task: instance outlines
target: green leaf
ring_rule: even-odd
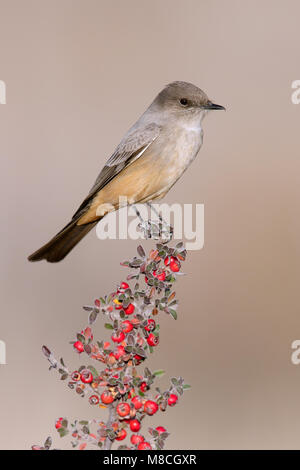
[[[44,446],[47,450],[48,449],[50,448],[52,444],[52,440],[50,436],[46,439],[46,440],[44,444]]]
[[[159,335],[158,334],[160,330],[160,326],[158,323],[153,331],[153,334],[155,335]]]
[[[146,256],[144,255],[146,255],[144,250],[142,246],[140,244],[137,249],[137,251],[139,255],[139,256],[144,257]]]
[[[92,306],[83,306],[82,308],[86,311],[91,311],[95,308]]]
[[[80,341],[83,343],[85,343],[85,337],[81,334],[77,334],[77,338],[79,342]]]
[[[147,357],[144,350],[138,347],[135,349],[136,354],[137,354],[142,357],[145,358]]]
[[[141,381],[139,378],[135,377],[133,379],[133,383],[135,386],[139,386]]]
[[[184,390],[187,390],[192,388],[191,385],[187,384],[184,384],[183,387]]]
[[[94,377],[98,377],[99,375],[98,371],[96,370],[94,366],[90,365],[87,366],[87,367],[92,373]]]
[[[177,312],[173,309],[169,308],[168,310],[169,312],[176,321],[177,319]]]
[[[165,373],[165,371],[163,370],[157,370],[153,372],[153,375],[158,377],[164,375]]]
[[[105,328],[112,330],[113,330],[113,326],[109,323],[105,323],[104,327],[105,325]]]
[[[88,320],[89,325],[91,325],[96,321],[98,314],[94,309],[90,314]]]
[[[44,344],[42,347],[42,351],[44,355],[48,358],[50,357],[51,353],[51,352]]]
[[[60,428],[59,430],[58,428],[58,432],[61,438],[65,436],[69,433],[68,429],[64,428]]]

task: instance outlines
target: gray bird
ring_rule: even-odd
[[[202,90],[192,84],[180,81],[176,81],[167,85],[157,96],[144,113],[128,131],[101,171],[89,193],[73,216],[70,222],[45,245],[28,257],[29,261],[38,261],[44,259],[50,262],[57,262],[63,259],[92,228],[108,213],[119,208],[119,200],[120,196],[126,197],[129,204],[150,202],[162,198],[176,182],[195,158],[202,145],[203,135],[201,123],[206,114],[211,110],[224,110],[224,107],[213,103]]]

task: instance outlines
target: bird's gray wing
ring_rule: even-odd
[[[80,216],[86,209],[97,193],[114,178],[125,168],[129,166],[132,162],[141,157],[143,154],[159,135],[161,129],[159,125],[152,123],[142,128],[133,128],[122,140],[114,152],[108,160],[98,176],[88,195],[84,200],[73,216],[73,218]]]

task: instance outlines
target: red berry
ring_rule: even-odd
[[[97,405],[99,402],[99,397],[96,395],[92,395],[91,397],[90,395],[89,402],[92,405]]]
[[[149,388],[146,382],[142,382],[140,386],[140,389],[143,393],[149,389]]]
[[[166,429],[164,427],[160,426],[159,426],[155,428],[158,433],[160,434],[166,432]]]
[[[123,332],[127,334],[127,333],[131,332],[133,328],[133,324],[128,320],[126,320],[122,322],[121,325]]]
[[[122,331],[116,331],[118,332],[114,332],[111,337],[112,341],[118,343],[122,343],[120,342],[124,341],[125,337],[125,333]]]
[[[132,444],[134,445],[138,445],[143,442],[144,442],[144,437],[141,435],[137,434],[133,434],[130,439]]]
[[[175,258],[172,256],[167,256],[164,260],[165,267],[166,266],[167,266],[171,263],[169,262],[173,262]]]
[[[91,372],[87,369],[85,369],[81,371],[81,377],[80,377],[82,382],[88,384],[93,382],[93,376]]]
[[[130,428],[132,432],[137,432],[139,431],[141,426],[140,422],[136,419],[134,419],[130,421]]]
[[[174,260],[170,262],[169,267],[173,272],[178,272],[180,269],[180,262],[176,259],[178,258],[174,258]]]
[[[76,341],[73,345],[73,347],[79,352],[77,353],[82,353],[84,350],[84,346],[82,342],[80,341]]]
[[[145,330],[149,332],[154,330],[156,326],[155,320],[150,318],[150,319],[147,320],[147,326],[145,326]]]
[[[74,381],[79,381],[81,376],[79,372],[78,371],[74,371],[71,375],[71,379]]]
[[[124,347],[122,345],[118,345],[117,348],[117,352],[116,350],[113,354],[114,356],[117,360],[121,357],[126,354]]]
[[[126,438],[127,434],[126,430],[124,429],[122,429],[118,434],[116,438],[116,440],[120,441]]]
[[[152,415],[156,413],[158,409],[158,407],[157,403],[151,400],[147,400],[144,405],[144,410],[148,415]]]
[[[135,309],[135,307],[131,302],[124,310],[127,315],[129,315],[133,314],[133,313]]]
[[[141,361],[145,359],[145,358],[137,354],[135,354],[134,357],[137,362],[137,364],[140,364]]]
[[[59,418],[56,422],[55,424],[55,428],[58,429],[59,429],[63,426],[62,425],[63,418]]]
[[[147,442],[145,441],[141,443],[138,446],[138,450],[151,450],[152,448],[150,444]]]
[[[123,417],[127,416],[130,412],[130,405],[128,403],[122,402],[118,404],[116,410],[119,415],[119,416]]]
[[[152,346],[157,346],[159,342],[159,338],[152,333],[150,333],[147,339],[148,345],[154,347]]]
[[[143,405],[141,400],[139,396],[136,395],[136,396],[132,398],[131,402],[132,402],[136,410],[140,409]]]
[[[169,406],[173,406],[177,403],[178,399],[178,396],[175,394],[170,394],[169,398],[168,399],[168,404]]]
[[[166,274],[163,270],[163,272],[159,274],[158,275],[156,270],[155,269],[153,272],[153,276],[157,278],[157,279],[161,281],[165,281],[166,277]]]
[[[122,282],[120,285],[120,289],[124,289],[125,290],[129,288],[129,284],[125,282]]]
[[[131,389],[128,393],[128,399],[132,398],[132,393],[134,393],[134,389]]]
[[[103,404],[110,404],[114,401],[114,397],[113,396],[109,391],[106,391],[101,394],[101,400]]]

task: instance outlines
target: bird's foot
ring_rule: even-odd
[[[147,221],[143,221],[138,224],[138,228],[143,234],[144,238],[158,240],[162,243],[168,243],[172,239],[173,235],[173,227],[167,224],[161,220],[157,221],[149,220]]]

